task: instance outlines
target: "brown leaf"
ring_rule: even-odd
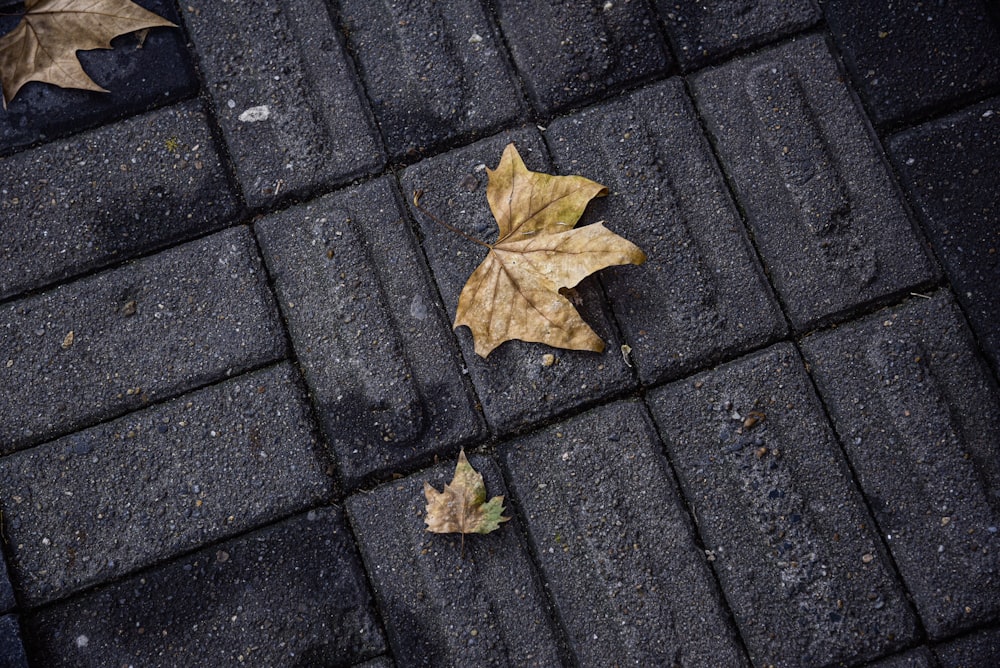
[[[25,0],[26,13],[21,22],[10,32],[0,38],[0,83],[2,83],[4,108],[16,95],[22,86],[31,81],[47,82],[62,87],[107,92],[90,78],[84,71],[76,56],[78,50],[109,49],[113,38],[126,33],[157,26],[176,27],[174,24],[128,0]]]
[[[497,168],[488,172],[487,200],[499,227],[498,241],[492,244],[486,258],[468,280],[460,295],[454,327],[469,326],[474,339],[476,353],[484,357],[503,342],[513,339],[543,343],[554,347],[601,352],[605,344],[586,323],[560,289],[574,287],[585,277],[605,267],[627,263],[640,264],[645,261],[645,253],[635,245],[607,229],[600,223],[574,228],[591,198],[608,194],[605,187],[581,176],[556,176],[527,170],[514,145],[509,143]]]
[[[510,519],[503,516],[503,496],[495,496],[486,503],[486,490],[482,475],[471,466],[462,449],[452,481],[446,484],[441,493],[428,483],[424,482],[424,491],[427,502],[425,522],[428,531],[436,533],[488,533],[498,528],[500,523]]]

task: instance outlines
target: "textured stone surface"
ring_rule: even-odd
[[[575,406],[624,390],[637,384],[619,351],[620,345],[604,303],[599,285],[593,277],[585,279],[576,289],[583,318],[606,343],[605,353],[569,351],[518,341],[504,343],[485,360],[474,354],[471,333],[464,327],[456,331],[466,364],[488,422],[501,432],[517,429]],[[533,130],[501,135],[424,161],[405,170],[401,181],[405,193],[426,189],[420,205],[452,226],[486,242],[496,241],[497,226],[486,201],[486,166],[496,167],[506,143],[514,141],[529,170],[550,171],[541,139]],[[485,256],[484,249],[429,220],[425,215],[413,209],[422,236],[424,249],[443,298],[446,312],[453,318],[462,287]]]
[[[157,666],[343,666],[384,651],[385,646],[357,554],[339,511],[322,508],[207,549],[49,608],[25,619],[26,637],[37,665],[56,667]]]
[[[938,668],[930,651],[925,647],[918,648],[877,661],[867,664],[868,668]]]
[[[613,102],[553,122],[545,134],[560,174],[582,174],[609,187],[610,195],[591,204],[582,222],[600,221],[640,246],[648,256],[644,266],[612,267],[599,274],[644,383],[675,377],[710,362],[767,343],[785,332],[784,320],[759,266],[680,80],[675,78]]]
[[[422,262],[403,209],[388,179],[383,179],[269,216],[257,223],[258,234],[292,338],[293,345],[314,398],[327,439],[333,447],[342,476],[349,488],[373,472],[384,475],[414,462],[485,435],[485,427],[461,371],[461,356],[448,329],[448,320]]]
[[[994,166],[1000,151],[1000,97],[972,107],[961,112],[920,126],[892,137],[890,143],[892,156],[915,203],[919,216],[961,304],[995,369],[1000,371],[1000,266],[1000,174]]]
[[[28,668],[27,659],[22,641],[17,617],[13,615],[6,615],[0,618],[0,662],[6,668]]]
[[[15,607],[16,603],[5,560],[0,557],[0,613],[6,613]]]
[[[915,620],[883,554],[883,549],[795,349],[789,344],[780,344],[735,362],[651,393],[649,399],[685,496],[694,509],[698,527],[754,665],[826,665],[870,660],[907,645],[915,635]]]
[[[104,93],[64,88],[33,82],[23,87],[5,110],[0,110],[0,156],[33,143],[76,132],[87,127],[172,103],[195,93],[198,85],[185,44],[183,30],[162,27],[151,29],[141,43],[135,34],[125,35],[112,40],[113,50],[78,51],[77,58],[94,81],[109,92]],[[174,23],[179,23],[175,4],[167,0],[136,0],[138,4]],[[19,14],[6,12],[0,19],[0,33],[5,33],[19,22]],[[7,11],[15,8],[16,2],[4,6]]]
[[[495,8],[514,62],[526,85],[533,104],[542,114],[550,114],[561,108],[586,101],[616,87],[664,74],[672,62],[659,35],[655,15],[646,3],[628,0],[602,3],[579,0],[536,2],[529,0],[495,0]]]
[[[934,651],[941,668],[977,668],[996,665],[1000,664],[1000,629],[993,628],[977,632],[937,647]]]
[[[995,10],[992,15],[984,0],[950,0],[946,3],[914,2],[895,2],[891,0],[827,0],[824,4],[825,17],[852,79],[866,100],[876,123],[894,123],[923,114],[945,104],[951,104],[1000,86],[1000,37]]]
[[[662,454],[653,424],[641,402],[627,402],[608,405],[503,446],[504,463],[510,474],[511,491],[525,517],[528,533],[579,665],[747,665],[702,550],[695,544],[693,527]]]
[[[237,215],[238,208],[213,143],[205,114],[198,103],[189,101],[0,160],[0,299],[177,242],[224,225]]]
[[[1000,424],[996,419],[1000,404],[996,386],[974,352],[972,340],[948,292],[940,291],[932,300],[916,299],[905,305],[806,339],[802,347],[862,488],[930,637],[942,638],[1000,616]]]
[[[0,459],[0,498],[13,578],[21,600],[31,607],[127,573],[151,563],[274,520],[326,498],[332,487],[311,432],[309,410],[290,366],[281,365],[234,379],[122,418]]]
[[[514,518],[490,534],[465,536],[463,548],[460,534],[431,534],[424,529],[425,500],[422,488],[425,480],[439,490],[454,476],[453,461],[347,499],[346,504],[386,627],[390,647],[398,665],[461,666],[510,664],[516,666],[551,666],[560,664],[557,642],[545,600],[520,537],[519,519]],[[504,494],[500,473],[491,459],[472,455],[469,463],[484,476],[488,497]],[[508,502],[506,515],[513,516]]]
[[[340,22],[348,38],[376,118],[391,154],[396,157],[421,154],[448,140],[484,134],[513,121],[522,114],[518,88],[504,61],[503,49],[483,8],[477,0],[441,0],[432,3],[401,0],[340,0]]]
[[[220,233],[34,296],[0,306],[0,387],[20,387],[19,393],[0,393],[0,452],[23,447],[121,414],[153,400],[165,398],[282,357],[286,346],[253,240],[245,227]]]
[[[881,158],[822,38],[809,36],[775,49],[763,51],[697,74],[691,80],[696,100],[741,202],[766,267],[796,329],[806,329],[872,300],[883,299],[935,276]]]
[[[378,170],[384,163],[378,138],[372,126],[341,44],[341,38],[332,23],[324,0],[241,0],[235,3],[212,0],[185,0],[184,18],[199,58],[220,125],[246,199],[253,206],[263,206],[289,193],[302,194]]]
[[[702,2],[698,0],[657,0],[656,4],[683,67],[687,69],[701,66],[739,49],[747,48],[808,27],[818,20],[819,12],[811,0],[716,0],[712,2]]]

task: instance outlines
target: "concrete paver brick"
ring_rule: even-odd
[[[725,0],[707,3],[696,0],[657,0],[656,5],[675,46],[675,52],[685,70],[695,68],[740,49],[749,47],[808,27],[816,22],[820,15],[812,0]]]
[[[34,606],[130,572],[151,563],[252,528],[323,500],[331,491],[331,482],[311,432],[312,426],[305,397],[297,387],[295,375],[288,365],[280,365],[221,383],[174,400],[0,459],[0,498],[14,584],[23,605]]]
[[[0,452],[23,447],[118,415],[159,398],[165,398],[284,356],[286,345],[255,245],[246,228],[235,228],[0,307],[0,387],[20,389],[17,393],[0,393]]]
[[[886,297],[934,277],[934,271],[915,233],[881,156],[847,90],[823,39],[808,37],[695,74],[691,79],[695,98],[744,209],[767,270],[796,329],[807,329],[864,303]]]
[[[606,343],[605,353],[569,351],[519,341],[504,343],[485,360],[474,354],[471,334],[465,326],[456,332],[485,416],[493,428],[504,433],[550,417],[569,408],[622,391],[637,384],[620,353],[620,344],[596,278],[587,278],[576,289],[575,302],[584,319]],[[497,240],[497,225],[486,200],[487,166],[496,167],[506,143],[514,141],[529,170],[550,171],[543,143],[535,131],[526,130],[503,134],[424,161],[406,169],[401,179],[406,196],[416,190],[425,190],[421,206],[443,221],[486,243]],[[410,206],[422,234],[423,246],[449,315],[453,317],[463,285],[485,256],[484,249],[433,222]]]
[[[697,524],[754,665],[821,665],[872,659],[906,646],[915,636],[915,620],[884,556],[880,542],[795,349],[789,344],[780,344],[730,364],[656,390],[648,396],[685,496],[695,512]]]
[[[580,103],[604,93],[609,89],[657,76],[666,72],[673,62],[658,32],[656,16],[645,2],[593,2],[586,0],[573,0],[569,2],[534,2],[530,0],[496,0],[495,8],[516,67],[524,80],[533,103],[540,112],[547,115],[567,106]]]
[[[995,418],[1000,409],[1000,396],[990,376],[973,351],[971,338],[948,292],[940,291],[930,300],[916,299],[902,306],[806,339],[802,347],[845,449],[927,631],[932,638],[942,638],[1000,616],[1000,481],[1000,427]]]
[[[0,160],[0,300],[175,242],[223,226],[237,214],[237,202],[228,185],[204,112],[198,102],[187,102],[111,125]]]
[[[986,102],[893,136],[890,142],[892,156],[913,199],[929,237],[961,304],[995,369],[1000,372],[1000,268],[1000,176],[994,166],[1000,151],[1000,97]]]
[[[318,415],[348,488],[374,473],[385,475],[410,462],[485,436],[485,426],[461,371],[461,357],[398,198],[388,177],[266,217],[255,226],[292,338],[292,342],[318,410]]]
[[[39,83],[29,83],[18,92],[17,96],[0,114],[0,156],[34,143],[67,134],[110,120],[124,117],[177,101],[195,93],[198,85],[182,30],[161,27],[150,29],[141,43],[135,34],[114,40],[116,48],[109,50],[79,51],[76,56],[92,79],[108,91],[102,94]],[[175,4],[169,0],[138,0],[137,4],[179,25]],[[19,13],[0,15],[0,34],[13,28],[20,19]]]
[[[382,613],[393,657],[399,665],[458,666],[493,665],[499,656],[515,666],[553,666],[561,663],[556,636],[545,599],[520,536],[518,521],[507,504],[507,515],[513,518],[491,534],[465,536],[464,548],[459,534],[432,534],[425,530],[424,518],[426,501],[422,489],[425,480],[440,491],[454,474],[454,463],[447,463],[347,499],[346,506]],[[505,494],[500,472],[491,459],[471,455],[470,464],[484,476],[488,497]]]
[[[371,122],[324,0],[243,0],[239,2],[219,2],[212,0],[185,0],[183,18],[189,30],[214,104],[215,113],[248,204],[260,208],[289,193],[302,194],[378,170],[384,163],[380,143]]]
[[[608,226],[640,246],[648,256],[642,267],[613,267],[599,274],[643,381],[648,384],[689,371],[719,357],[742,352],[777,338],[785,332],[784,320],[759,265],[679,78],[672,79],[610,103],[558,120],[544,133],[560,173],[583,174],[609,187],[610,196],[592,203],[583,222],[604,220]]]
[[[848,0],[827,0],[824,5],[825,17],[852,79],[868,103],[876,124],[888,124],[927,113],[935,108],[1000,86],[1000,31],[986,3],[981,0],[952,0],[946,3],[900,3],[889,0],[870,0],[863,2]]]
[[[333,509],[317,509],[255,532],[247,534],[47,608],[25,618],[25,637],[39,666],[64,667],[147,666],[165,668],[180,666],[293,666],[345,665],[385,651],[385,642],[375,617],[362,568],[340,512]]]
[[[927,647],[919,647],[919,648],[889,657],[881,660],[866,664],[866,668],[938,668],[930,651]]]
[[[941,668],[976,668],[1000,665],[1000,629],[994,628],[976,632],[942,645],[935,647],[934,652]]]
[[[27,659],[22,641],[17,617],[13,615],[5,615],[0,618],[0,663],[6,668],[28,668]]]
[[[747,665],[703,552],[694,541],[694,529],[662,453],[653,425],[643,404],[634,401],[608,405],[502,446],[503,461],[510,475],[512,495],[522,513],[545,579],[579,665]]]
[[[340,21],[347,35],[375,115],[392,156],[417,155],[455,137],[483,135],[517,119],[522,113],[518,89],[504,61],[502,46],[482,6],[475,0],[442,0],[432,3],[395,0],[340,0]]]

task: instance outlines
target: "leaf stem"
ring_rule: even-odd
[[[452,232],[476,244],[487,248],[492,249],[491,245],[480,240],[454,227],[438,218],[429,211],[421,206],[419,202],[425,191],[417,189],[413,195],[413,204],[416,209],[433,221]]]

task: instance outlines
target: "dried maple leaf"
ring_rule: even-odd
[[[424,491],[427,502],[425,522],[427,526],[427,531],[437,533],[459,533],[463,535],[463,552],[464,550],[464,534],[471,533],[485,534],[496,530],[501,522],[509,521],[510,517],[504,517],[503,496],[495,496],[487,502],[485,486],[482,475],[471,466],[462,450],[460,454],[452,481],[446,484],[441,493],[428,483],[424,482]]]
[[[16,95],[22,86],[31,81],[47,82],[62,87],[107,92],[86,74],[76,56],[77,50],[109,49],[111,40],[119,35],[157,26],[176,27],[174,24],[128,0],[25,0],[26,12],[21,22],[11,31],[0,38],[0,83],[2,83],[4,108]]]
[[[597,223],[579,228],[574,228],[590,199],[608,194],[605,187],[581,176],[556,176],[527,170],[513,143],[505,148],[498,168],[488,171],[487,200],[499,227],[499,234],[484,260],[469,278],[460,295],[454,326],[468,326],[472,332],[476,353],[485,358],[501,343],[513,339],[543,343],[554,347],[601,352],[604,342],[584,321],[568,299],[559,290],[574,287],[585,277],[607,266],[644,263],[646,255],[637,246]]]

